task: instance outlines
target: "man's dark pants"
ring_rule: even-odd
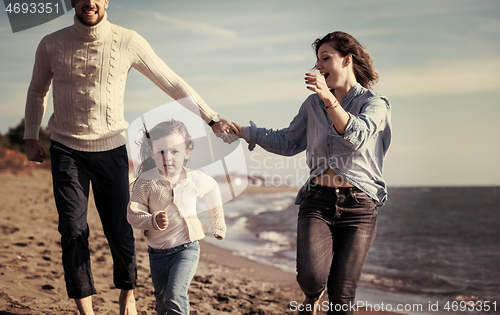
[[[97,152],[85,152],[72,149],[53,140],[50,150],[51,154],[54,196],[59,216],[59,225],[58,230],[61,235],[62,259],[68,295],[70,298],[77,299],[86,297],[96,293],[91,268],[89,244],[89,227],[87,223],[87,213],[89,193],[91,182],[95,202],[111,252],[113,260],[113,280],[117,289],[130,290],[135,288],[137,272],[133,231],[127,220],[127,207],[129,200],[129,172],[127,152],[125,145],[109,151]]]

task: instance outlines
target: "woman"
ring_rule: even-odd
[[[307,98],[288,128],[277,130],[257,128],[252,121],[249,127],[238,127],[242,138],[248,142],[250,151],[256,144],[273,153],[290,156],[306,150],[310,176],[295,200],[299,207],[297,238],[297,280],[306,297],[304,303],[298,307],[300,314],[315,314],[317,309],[328,310],[328,314],[339,313],[351,315],[357,286],[365,259],[376,233],[377,209],[387,199],[387,189],[382,174],[383,162],[391,141],[390,102],[382,95],[369,89],[379,78],[372,65],[371,57],[356,39],[347,33],[336,31],[314,42],[317,59],[316,68],[321,74],[307,73],[305,80],[308,89],[316,93]],[[330,301],[329,305],[318,303],[326,287]]]

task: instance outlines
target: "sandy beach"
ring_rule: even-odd
[[[5,170],[0,172],[0,196],[2,203],[0,210],[0,314],[77,314],[73,301],[67,298],[61,261],[60,237],[57,231],[57,214],[52,193],[51,175],[48,170],[30,168],[13,173]],[[259,264],[243,257],[237,256],[226,250],[202,242],[200,263],[190,289],[191,314],[294,314],[289,307],[292,301],[299,303],[304,299],[295,279],[294,275],[273,267]],[[118,314],[118,290],[114,289],[112,281],[112,260],[93,201],[89,205],[88,220],[91,232],[90,241],[94,279],[98,294],[93,297],[95,314]],[[138,271],[138,282],[135,294],[139,314],[155,314],[155,303],[150,275],[146,241],[136,229],[136,240]],[[256,192],[251,188],[248,193]]]

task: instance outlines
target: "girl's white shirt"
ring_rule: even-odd
[[[220,192],[217,182],[211,177],[198,170],[192,170],[184,168],[187,177],[173,184],[155,168],[142,174],[136,181],[128,208],[127,217],[130,224],[135,228],[141,229],[143,233],[147,238],[148,246],[159,249],[171,248],[189,242],[204,238],[207,226],[198,219],[196,203],[198,196],[204,200],[209,211],[211,224],[213,234],[224,238],[226,229]],[[165,229],[160,229],[156,221],[156,215],[163,211],[167,212],[169,223]]]

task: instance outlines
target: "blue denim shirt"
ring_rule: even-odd
[[[382,175],[383,163],[391,141],[391,107],[388,99],[381,94],[363,87],[358,83],[342,99],[342,106],[348,113],[350,117],[344,134],[340,135],[335,129],[323,103],[316,94],[312,94],[304,101],[298,113],[287,128],[277,130],[258,128],[252,121],[250,126],[243,128],[243,137],[249,144],[249,150],[253,150],[256,144],[268,151],[280,155],[291,156],[306,150],[306,160],[310,170],[310,175],[307,181],[301,189],[296,199],[296,204],[300,204],[300,196],[312,179],[326,171],[330,167],[345,180],[357,187],[375,200],[379,206],[383,205],[387,198],[387,187]]]

